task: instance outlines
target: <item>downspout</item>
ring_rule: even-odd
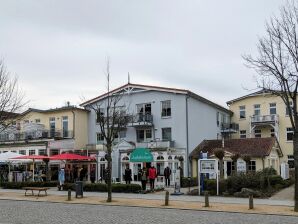
[[[74,110],[72,110],[73,116],[73,138],[75,138],[75,114]]]
[[[186,109],[185,107],[186,115],[186,156],[187,154],[186,158],[186,162],[187,170],[186,168],[187,173],[186,171],[186,176],[190,176],[190,168],[189,159],[190,161],[189,154],[189,136],[188,127],[189,129],[188,124],[188,100],[189,96],[187,94],[186,97]]]

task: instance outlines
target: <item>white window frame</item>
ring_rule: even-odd
[[[255,104],[254,107],[254,116],[260,116],[261,114],[261,105],[259,104]]]
[[[239,119],[246,119],[246,106],[244,105],[240,106],[239,107]],[[245,113],[244,114],[243,118],[242,116],[241,118],[241,112]]]
[[[276,115],[277,114],[277,110],[276,103],[269,103],[269,114],[272,115]],[[275,113],[271,113],[273,112],[270,110],[275,110]]]
[[[292,142],[293,141],[293,137],[294,131],[293,133],[293,128],[289,127],[287,127],[286,130],[286,141],[288,142]],[[288,134],[292,134],[292,139],[288,139]]]
[[[170,118],[172,115],[172,107],[171,100],[164,100],[166,101],[161,101],[161,117],[164,118]],[[168,108],[170,108],[170,114],[168,114],[168,111],[167,113]],[[165,114],[163,113],[164,109],[166,109],[165,112]],[[168,106],[170,107],[166,107],[167,106]]]
[[[289,116],[289,110],[287,106],[288,105],[285,105],[286,109],[285,115],[288,116]],[[293,109],[293,103],[294,102],[290,101],[290,107],[292,111]]]
[[[247,137],[246,134],[246,130],[240,130],[239,133],[239,137],[243,139]]]
[[[255,138],[261,138],[262,136],[262,130],[260,129],[256,129],[255,128],[254,133]],[[256,134],[256,132],[257,132],[257,133]]]
[[[250,160],[248,167],[249,172],[250,171],[254,171],[255,173],[256,169],[256,160]],[[255,164],[252,164],[253,163]],[[255,169],[252,169],[253,168]]]
[[[166,128],[162,128],[162,141],[172,141],[172,128],[170,127],[164,127]],[[163,131],[167,129],[170,130],[170,139],[164,139],[163,132]]]

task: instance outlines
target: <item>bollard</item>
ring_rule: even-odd
[[[209,192],[208,191],[204,191],[205,201],[205,207],[209,207]]]
[[[168,206],[169,204],[169,191],[166,191],[165,198],[165,206]]]
[[[253,209],[254,208],[253,201],[253,196],[251,193],[249,196],[249,209]]]
[[[68,189],[68,201],[71,201],[71,189]]]

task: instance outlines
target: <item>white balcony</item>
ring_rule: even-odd
[[[278,115],[253,115],[255,116],[251,116],[251,123],[254,124],[277,124],[278,122]]]
[[[142,142],[137,142],[136,145],[137,148],[152,148],[150,149],[159,148],[167,148],[174,147],[174,141],[164,141],[158,140],[158,141]]]

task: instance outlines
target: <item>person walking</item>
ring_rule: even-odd
[[[169,187],[170,185],[170,179],[171,173],[171,169],[167,166],[164,170],[165,184],[166,187]]]
[[[144,166],[141,172],[141,176],[142,190],[145,191],[146,190],[147,178],[147,171],[145,167]]]
[[[128,167],[130,166],[126,166],[124,177],[124,178],[126,182],[126,184],[130,184],[132,179],[132,172],[130,168]]]
[[[156,169],[152,164],[151,167],[149,169],[149,173],[148,177],[149,175],[150,187],[151,191],[154,191],[154,186],[155,180],[157,176]]]

